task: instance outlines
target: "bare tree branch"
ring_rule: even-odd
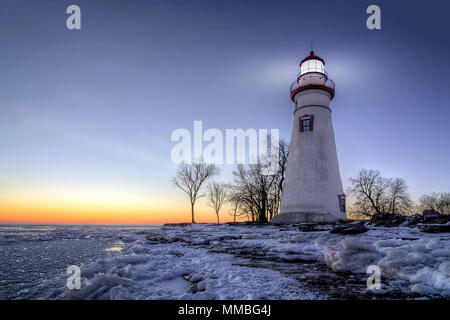
[[[207,199],[208,197],[208,205],[212,207],[215,211],[217,218],[217,223],[219,223],[219,212],[226,198],[226,185],[218,183],[213,183],[208,186]]]
[[[407,187],[405,181],[400,178],[393,179],[380,176],[380,171],[362,169],[356,178],[350,178],[351,185],[346,191],[355,198],[354,207],[351,209],[354,215],[371,216],[375,213],[387,213],[412,214],[412,202],[407,192]]]
[[[211,177],[220,173],[219,169],[213,164],[207,164],[201,160],[191,164],[181,163],[173,180],[174,185],[179,188],[188,195],[190,201],[191,207],[192,223],[195,223],[194,214],[194,207],[196,200],[205,195],[199,194],[201,187],[204,182]]]
[[[450,214],[450,192],[437,193],[439,192],[432,192],[431,194],[423,195],[419,200],[419,208],[422,210],[433,210],[438,212],[442,214]]]

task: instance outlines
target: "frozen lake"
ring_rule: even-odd
[[[425,299],[450,299],[450,233],[435,234],[425,233],[416,228],[370,226],[369,231],[358,235],[339,235],[329,233],[331,226],[321,226],[319,231],[300,232],[297,226],[207,224],[151,226],[0,226],[0,298],[5,299]],[[69,265],[81,266],[82,289],[68,289],[65,284],[68,276],[64,273]],[[370,264],[381,267],[381,290],[367,290],[367,268]]]
[[[36,299],[45,298],[52,285],[56,285],[56,280],[61,275],[65,275],[68,265],[77,265],[82,268],[103,257],[107,257],[119,253],[123,245],[121,239],[131,233],[157,228],[159,226],[91,226],[69,225],[0,225],[0,299]]]

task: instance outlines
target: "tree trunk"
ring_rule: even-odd
[[[396,213],[395,212],[395,209],[396,199],[395,196],[392,200],[392,214]]]
[[[194,216],[194,203],[191,203],[191,209],[192,219],[192,223],[195,223]]]
[[[217,220],[218,225],[219,223],[219,216],[218,212],[216,212]]]
[[[266,211],[267,199],[266,195],[263,195],[262,198],[262,207],[260,208],[259,219],[260,222],[266,222],[267,220]]]

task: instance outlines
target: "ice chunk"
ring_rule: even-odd
[[[446,261],[442,263],[441,263],[439,267],[439,271],[446,277],[450,277],[450,261]]]
[[[377,260],[381,258],[381,255],[372,244],[364,243],[357,239],[351,238],[346,238],[337,245],[329,246],[325,247],[324,254],[326,264],[334,271],[346,271],[358,273],[365,273],[369,265],[376,264]]]

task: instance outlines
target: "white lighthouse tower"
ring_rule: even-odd
[[[345,207],[345,197],[340,176],[333,127],[332,123],[330,102],[335,94],[335,85],[329,78],[324,69],[325,61],[312,52],[300,62],[300,73],[297,79],[291,86],[291,99],[295,102],[294,119],[285,179],[282,194],[280,214],[272,219],[271,223],[291,223],[330,222],[346,218]]]

